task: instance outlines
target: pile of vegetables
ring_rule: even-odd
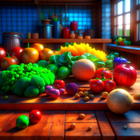
[[[105,66],[105,65],[104,61],[99,58],[98,58],[94,55],[87,53],[84,54],[80,56],[73,56],[72,57],[71,52],[66,52],[61,55],[60,54],[58,55],[52,55],[49,59],[49,64],[54,64],[59,67],[65,66],[66,67],[70,70],[70,74],[72,71],[72,67],[74,63],[80,59],[87,59],[91,60],[95,65],[97,69],[98,68]]]
[[[117,66],[121,64],[126,64],[127,63],[127,59],[122,57],[123,56],[120,57],[118,52],[113,52],[115,53],[111,52],[110,54],[105,57],[108,59],[105,63],[105,67],[109,68],[111,70]]]
[[[12,92],[15,94],[20,96],[31,97],[38,95],[41,93],[43,93],[45,90],[45,86],[48,85],[53,84],[55,79],[55,75],[49,70],[48,70],[45,68],[39,67],[38,64],[31,64],[33,63],[25,64],[21,63],[20,65],[13,65],[9,66],[7,70],[3,70],[0,74],[0,93],[4,94],[8,92]]]
[[[55,52],[55,55],[60,55],[66,52],[71,52],[72,56],[80,56],[86,54],[84,53],[88,53],[95,56],[105,62],[107,60],[106,55],[106,53],[102,51],[98,50],[95,50],[97,49],[91,47],[87,42],[87,44],[83,43],[78,44],[76,43],[72,43],[74,44],[70,44],[68,45],[63,47],[62,45],[59,50]]]
[[[131,41],[121,37],[116,37],[116,35],[113,39],[113,41],[114,39],[113,44],[120,45],[131,45]]]

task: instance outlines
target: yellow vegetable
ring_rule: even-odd
[[[97,49],[93,48],[90,46],[89,46],[88,42],[87,44],[83,43],[77,44],[78,43],[74,43],[72,46],[70,43],[68,47],[65,47],[61,46],[59,51],[57,51],[56,50],[55,55],[62,54],[65,52],[71,52],[72,56],[80,56],[84,54],[85,53],[89,53],[93,55],[94,55],[99,58],[105,62],[106,62],[107,58],[106,57],[107,54],[104,52],[100,50],[95,50]]]

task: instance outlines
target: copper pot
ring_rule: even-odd
[[[10,52],[11,51],[13,47],[20,47],[21,46],[20,42],[21,38],[21,34],[17,32],[4,32],[2,35],[3,40],[2,41],[2,46],[7,50],[5,51]]]

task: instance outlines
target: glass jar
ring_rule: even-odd
[[[74,39],[76,35],[75,35],[74,31],[71,31],[70,38],[73,39]]]

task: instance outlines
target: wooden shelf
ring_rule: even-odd
[[[54,44],[59,43],[63,43],[68,42],[68,43],[72,42],[81,43],[95,43],[104,44],[105,43],[106,44],[111,43],[112,40],[110,39],[103,39],[99,38],[89,39],[80,39],[82,40],[78,39],[60,39],[62,38],[58,39],[57,38],[53,39],[49,39],[41,38],[39,39],[24,39],[23,38],[22,43],[53,43]]]
[[[9,0],[1,0],[0,3],[0,4],[5,5],[67,5],[65,4],[70,5],[92,5],[92,6],[97,4],[97,1],[95,0],[19,0],[21,1],[17,0],[11,0],[13,1]]]
[[[108,43],[107,48],[115,50],[120,50],[120,51],[132,53],[140,55],[140,47],[138,46],[122,46],[114,44],[109,44]]]

